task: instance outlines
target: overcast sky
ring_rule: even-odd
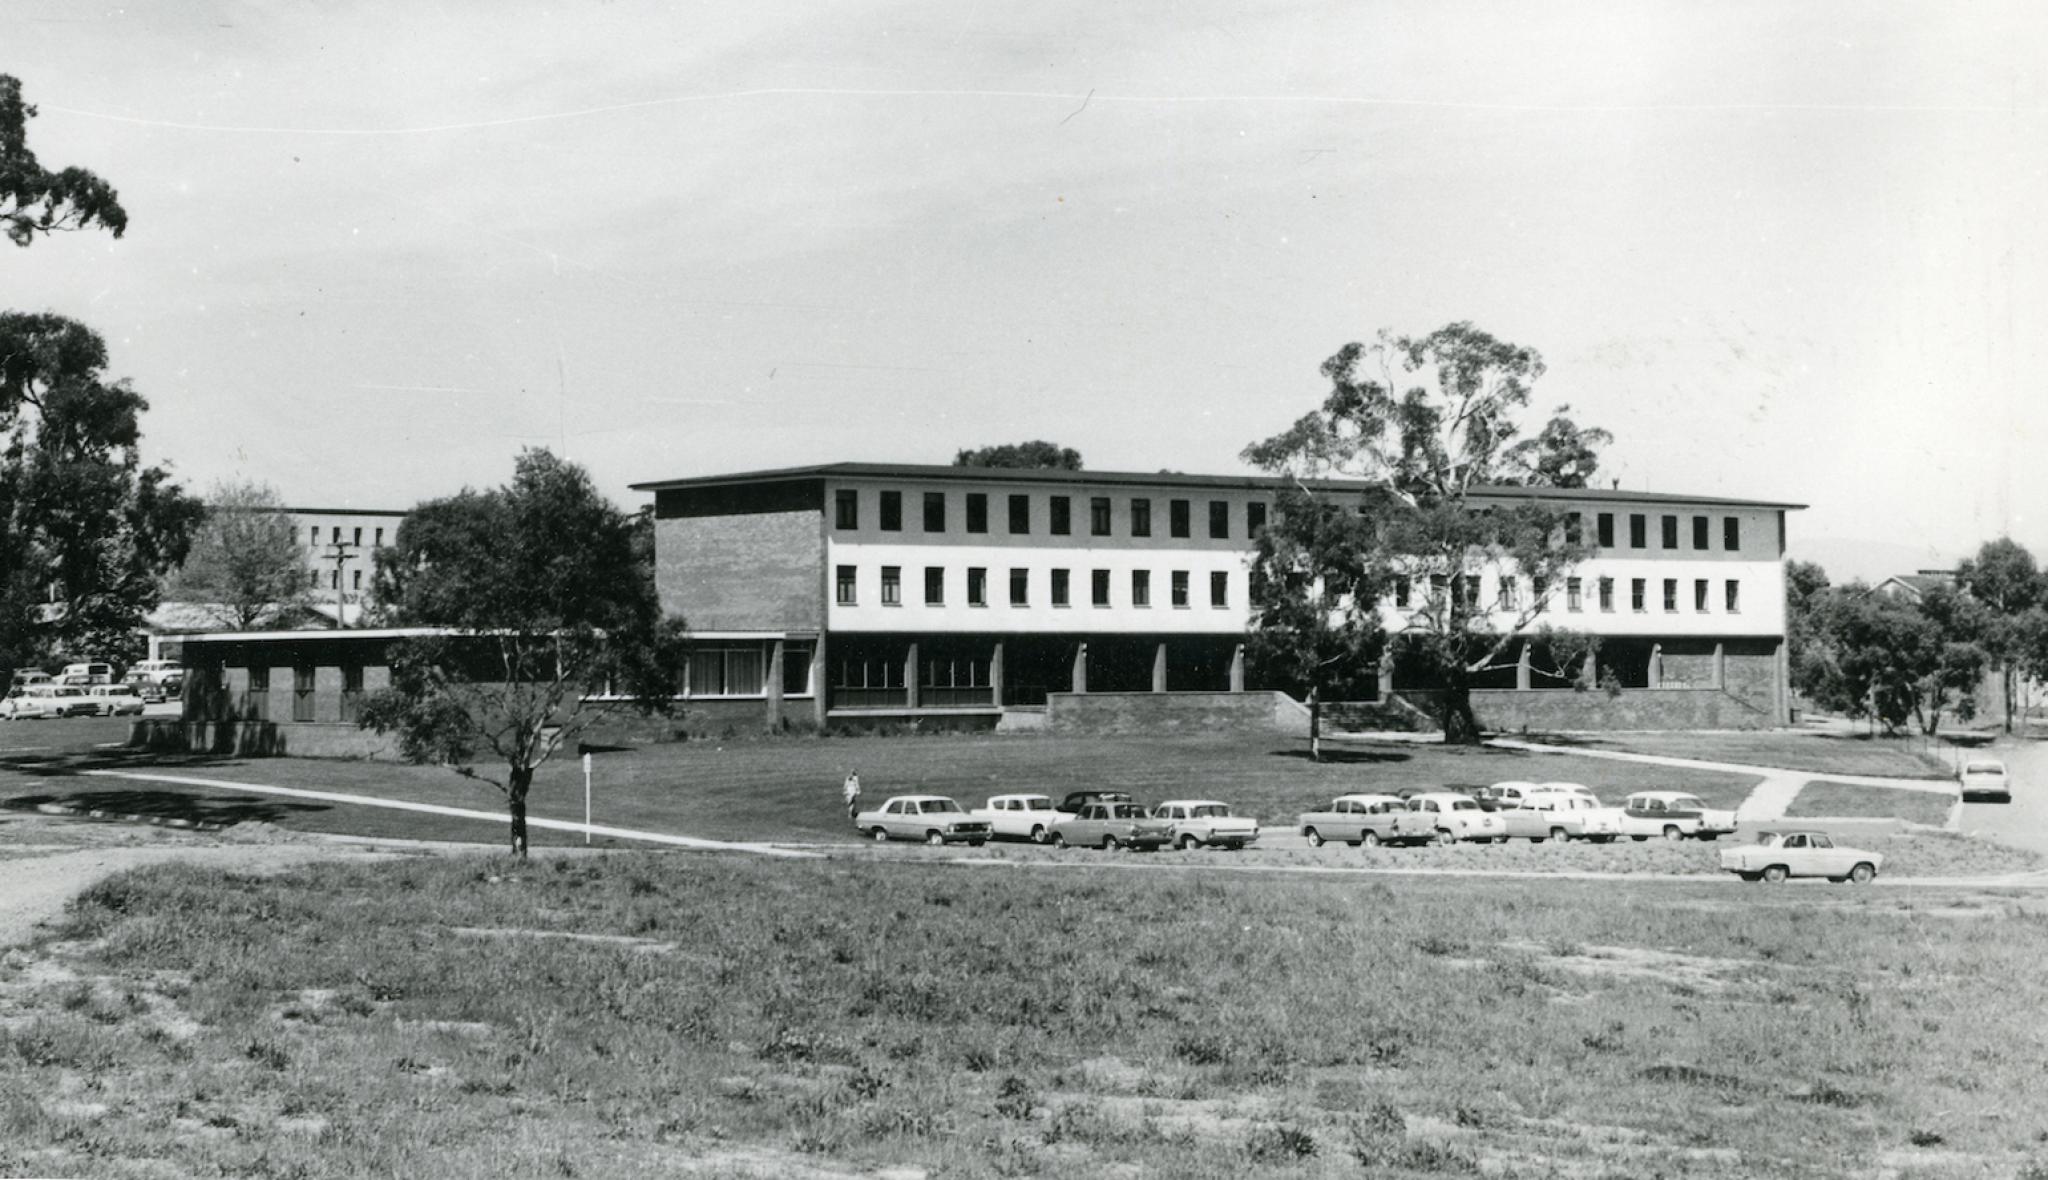
[[[0,64],[42,109],[29,137],[45,164],[88,166],[118,185],[132,228],[0,249],[0,307],[58,310],[96,326],[151,405],[145,448],[191,483],[257,478],[297,505],[392,507],[506,479],[519,446],[564,449],[626,506],[631,482],[829,460],[946,462],[960,446],[1043,437],[1078,448],[1095,469],[1239,471],[1238,452],[1320,400],[1319,363],[1346,341],[1468,320],[1546,356],[1539,400],[1614,431],[1607,472],[1628,488],[1800,501],[1792,545],[1843,578],[1951,559],[2004,532],[2048,556],[2048,176],[2048,7],[2032,3],[1212,3],[638,3],[131,3],[125,9],[13,0],[0,13]]]

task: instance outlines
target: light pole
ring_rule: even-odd
[[[336,609],[336,625],[338,629],[346,627],[345,614],[345,587],[344,568],[353,555],[353,551],[357,546],[355,542],[334,540],[324,556],[335,563],[334,586]]]

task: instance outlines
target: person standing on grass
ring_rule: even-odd
[[[849,772],[844,782],[843,795],[849,820],[854,819],[858,812],[861,793],[861,786],[857,770]]]

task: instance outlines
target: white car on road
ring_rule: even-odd
[[[1041,794],[1004,794],[988,798],[984,807],[975,809],[970,813],[974,818],[989,822],[994,837],[1027,840],[1041,844],[1048,843],[1054,828],[1070,819],[1068,814],[1055,810],[1051,797]]]
[[[1761,833],[1756,842],[1723,850],[1720,855],[1721,867],[1747,881],[1781,882],[1790,877],[1823,877],[1836,882],[1867,883],[1875,877],[1884,857],[1879,853],[1836,844],[1827,833],[1804,830]]]
[[[1964,766],[1960,774],[1960,794],[1964,800],[1994,798],[2001,802],[2011,802],[2010,786],[2004,763],[1988,759],[1971,759]]]
[[[1734,810],[1709,808],[1698,796],[1685,792],[1652,790],[1637,792],[1627,797],[1622,810],[1621,833],[1639,841],[1660,836],[1668,840],[1691,838],[1713,840],[1737,830]]]
[[[1489,842],[1506,840],[1506,824],[1499,813],[1486,811],[1470,796],[1454,792],[1423,792],[1408,798],[1408,809],[1434,833],[1436,842],[1447,844],[1462,840]]]
[[[1200,847],[1244,848],[1258,839],[1260,829],[1256,818],[1233,815],[1229,805],[1218,800],[1166,800],[1152,809],[1152,818],[1165,821],[1172,825],[1175,846],[1184,851]]]

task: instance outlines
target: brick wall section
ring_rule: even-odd
[[[1474,713],[1484,730],[1502,733],[1529,731],[1602,731],[1772,728],[1775,722],[1769,709],[1753,709],[1747,701],[1714,689],[1667,688],[1659,689],[1629,689],[1612,696],[1603,691],[1546,690],[1522,692],[1514,690],[1476,690],[1471,694]],[[1434,716],[1441,716],[1435,693],[1404,690],[1399,694]]]
[[[1283,694],[1274,692],[1218,693],[1195,692],[1141,693],[1053,693],[1048,696],[1047,728],[1059,733],[1185,735],[1221,732],[1307,733],[1305,709]]]
[[[814,510],[739,515],[682,517],[656,520],[657,583],[664,611],[682,616],[692,631],[745,630],[821,630],[824,620],[824,551],[820,514]]]

